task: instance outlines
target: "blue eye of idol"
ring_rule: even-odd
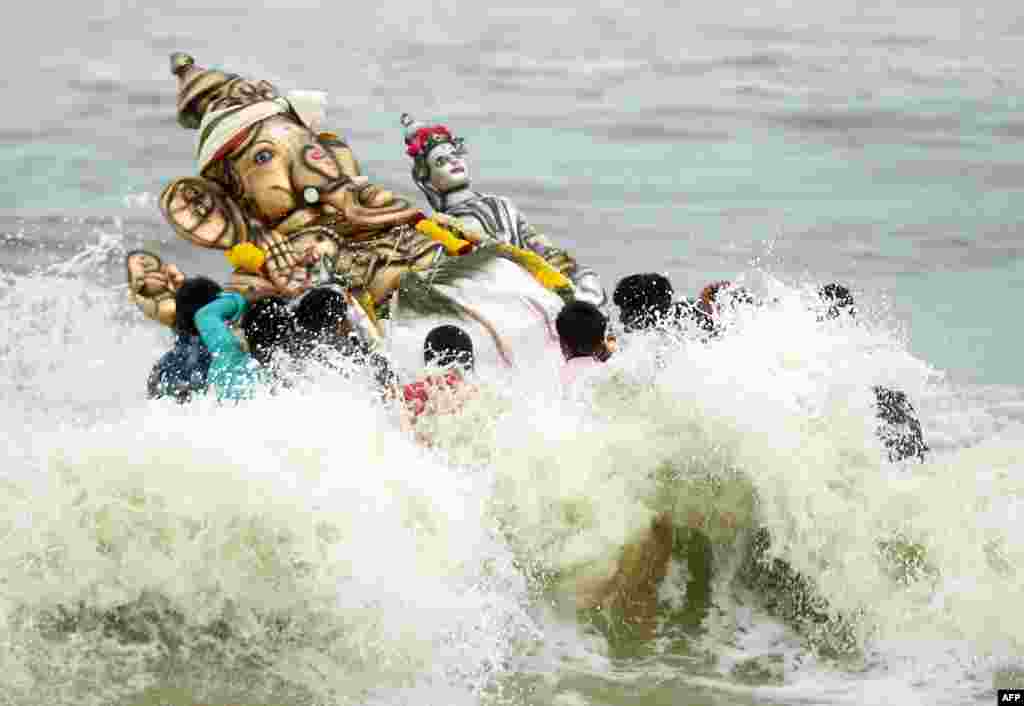
[[[261,150],[254,155],[254,162],[259,165],[267,163],[273,159],[273,153],[269,150],[265,149]]]

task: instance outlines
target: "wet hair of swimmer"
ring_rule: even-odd
[[[619,281],[613,294],[613,303],[621,309],[620,320],[627,331],[639,330],[648,328],[656,323],[658,319],[668,313],[672,303],[673,288],[667,277],[656,273],[638,273],[626,277]]]
[[[577,300],[565,305],[559,313],[556,320],[556,326],[566,358],[597,356],[604,350],[607,327],[607,317],[594,305],[588,302]]]
[[[845,312],[851,315],[855,315],[856,311],[854,305],[854,300],[850,291],[847,287],[841,284],[833,282],[825,285],[820,288],[818,292],[820,298],[824,303],[828,305],[825,315],[826,319],[834,319],[839,317],[841,313]]]
[[[295,321],[299,334],[309,343],[329,343],[339,337],[339,324],[346,320],[348,306],[342,293],[331,287],[318,287],[307,292],[298,303],[294,310]]]
[[[443,325],[430,330],[424,342],[424,364],[445,367],[456,365],[468,370],[473,370],[475,360],[472,339],[463,329],[452,325]]]
[[[249,345],[250,352],[254,359],[262,365],[268,364],[276,351],[290,349],[296,334],[295,318],[285,299],[278,297],[267,297],[257,301],[247,310],[242,319],[242,330]]]
[[[222,291],[221,285],[207,277],[200,276],[186,279],[175,294],[175,319],[174,328],[178,333],[193,336],[200,336],[194,320],[197,312],[216,298]]]

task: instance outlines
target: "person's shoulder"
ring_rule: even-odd
[[[350,334],[340,344],[339,349],[343,355],[350,357],[360,357],[369,358],[374,352],[369,344],[358,335]]]
[[[695,304],[685,300],[676,300],[669,303],[668,313],[672,316],[681,318],[691,316],[695,308]]]
[[[408,401],[411,401],[417,399],[425,399],[427,394],[427,382],[424,380],[417,380],[402,386],[403,397]]]
[[[569,359],[564,363],[562,377],[564,383],[568,384],[577,383],[592,372],[602,367],[602,362],[592,356],[580,356]]]
[[[188,340],[183,340],[179,338],[172,347],[161,355],[154,364],[153,369],[153,373],[157,373],[163,375],[176,371],[180,368],[187,362],[191,348],[190,344]]]
[[[419,399],[424,400],[435,390],[461,386],[464,382],[464,378],[456,371],[449,371],[442,374],[434,373],[428,374],[413,382],[405,384],[402,389],[404,397],[408,400]]]
[[[425,394],[433,390],[449,388],[458,385],[461,381],[461,376],[451,370],[443,373],[431,373],[420,379],[416,384],[420,385]]]
[[[237,292],[231,291],[222,291],[208,304],[202,308],[213,307],[223,307],[227,305],[233,305],[236,309],[239,315],[245,312],[249,307],[248,301],[244,296]]]
[[[160,355],[154,365],[154,369],[163,367],[169,364],[173,361],[183,356],[187,350],[187,347],[177,342],[171,348]]]

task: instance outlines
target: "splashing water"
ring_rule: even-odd
[[[595,386],[589,405],[554,399],[527,381],[481,381],[482,393],[457,414],[431,421],[434,449],[423,449],[398,430],[394,414],[352,383],[324,376],[311,385],[229,408],[203,398],[186,407],[144,400],[144,377],[170,338],[131,309],[121,289],[91,282],[83,275],[124,255],[118,239],[110,236],[57,268],[1,280],[0,381],[7,418],[1,433],[7,452],[0,483],[0,690],[15,704],[130,704],[178,689],[196,703],[640,704],[669,694],[712,693],[724,703],[810,699],[835,703],[909,702],[956,703],[984,694],[1020,666],[1024,620],[1012,607],[1022,599],[1022,440],[1019,425],[1003,422],[981,437],[950,438],[926,463],[890,464],[877,434],[872,385],[899,388],[924,410],[949,393],[949,385],[884,328],[869,321],[817,321],[813,290],[766,280],[771,305],[728,313],[727,334],[710,342],[663,333],[630,337]],[[616,635],[576,611],[580,595],[615,571],[627,546],[637,544],[666,515],[678,530],[672,564],[662,585],[657,633],[631,658]],[[828,625],[793,625],[770,614],[765,588],[740,580],[757,527],[771,534],[768,553],[804,579]],[[711,575],[710,605],[694,613],[700,572]],[[701,561],[684,544],[698,527],[709,552]],[[924,426],[953,434],[951,422],[924,416]]]

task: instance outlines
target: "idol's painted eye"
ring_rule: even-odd
[[[266,164],[272,160],[274,155],[272,151],[268,149],[262,149],[255,154],[253,158],[255,164],[260,165]]]
[[[451,158],[447,155],[441,155],[434,159],[434,165],[439,168],[450,162]]]

